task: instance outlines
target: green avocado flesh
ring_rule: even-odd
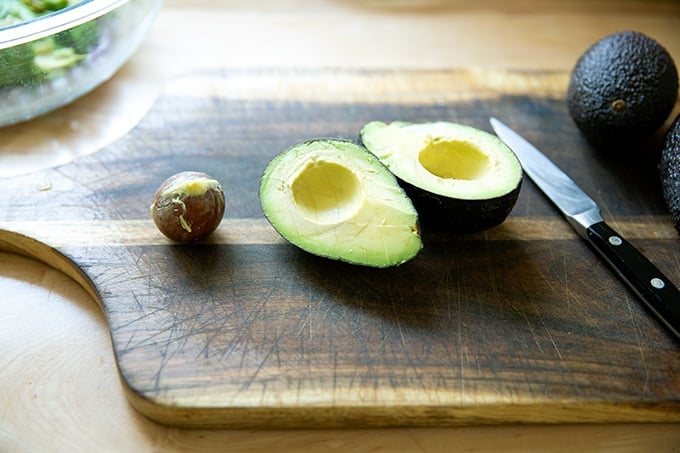
[[[336,139],[317,139],[297,144],[276,156],[266,168],[261,180],[259,194],[264,214],[275,229],[288,241],[309,253],[350,263],[376,267],[387,267],[401,264],[416,256],[422,247],[418,224],[418,215],[412,203],[391,173],[368,150],[353,142]]]
[[[507,218],[518,198],[523,174],[519,161],[512,151],[497,137],[486,132],[469,126],[447,122],[417,123],[399,122],[385,123],[376,121],[367,124],[362,128],[361,139],[364,145],[381,160],[400,181],[418,209],[422,223],[455,232],[477,232],[499,225]]]

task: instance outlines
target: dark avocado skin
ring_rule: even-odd
[[[625,31],[606,36],[587,50],[577,62],[572,72],[567,94],[569,112],[578,127],[589,141],[598,148],[625,151],[647,139],[661,127],[673,108],[678,94],[678,76],[677,69],[669,53],[658,43],[644,34],[633,31]],[[626,104],[614,103],[620,99]]]
[[[519,196],[522,179],[513,190],[501,196],[487,199],[467,200],[446,197],[438,195],[399,179],[399,183],[411,199],[419,215],[419,222],[422,228],[435,232],[468,233],[480,232],[497,226],[504,222],[514,207]]]
[[[675,229],[680,233],[680,115],[678,115],[666,133],[664,144],[659,165],[659,171],[662,184],[663,195],[670,212]]]

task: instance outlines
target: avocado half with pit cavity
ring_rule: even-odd
[[[366,124],[361,131],[361,141],[374,154],[397,176],[419,212],[422,226],[456,232],[479,232],[498,225],[505,220],[513,208],[519,195],[523,174],[521,165],[514,153],[496,136],[472,127],[448,122],[419,123],[395,122],[388,124],[376,121]]]
[[[260,185],[259,196],[264,214],[275,229],[291,243],[312,254],[356,264],[377,267],[387,267],[401,264],[412,258],[423,248],[418,226],[418,215],[411,201],[386,167],[362,146],[350,141],[335,139],[317,139],[297,144],[276,156],[265,169]]]

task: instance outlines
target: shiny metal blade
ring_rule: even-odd
[[[587,228],[596,223],[602,221],[599,206],[584,192],[578,187],[574,181],[534,146],[496,118],[490,118],[491,125],[498,136],[518,157],[525,172],[534,182],[552,201],[564,215],[579,234],[585,238]]]

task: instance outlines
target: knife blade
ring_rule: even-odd
[[[490,118],[491,126],[499,138],[517,155],[525,172],[532,180],[557,207],[580,236],[588,242],[592,247],[671,332],[680,340],[680,291],[660,270],[629,242],[604,222],[597,203],[577,186],[574,181],[546,156],[524,138],[496,118]]]

